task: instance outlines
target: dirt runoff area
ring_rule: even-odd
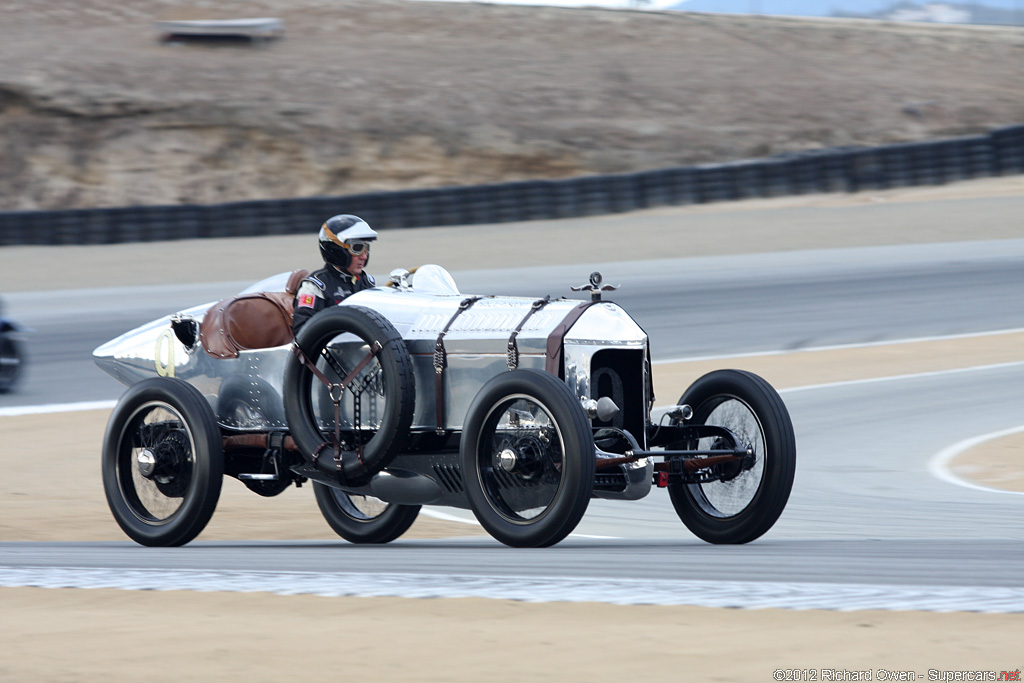
[[[1,4],[0,129],[5,131],[0,167],[0,210],[80,208],[142,204],[207,203],[443,186],[635,171],[852,145],[875,145],[973,134],[1024,122],[1024,43],[1017,28],[827,20],[392,0],[251,0],[244,3],[170,0],[20,0]],[[284,21],[284,38],[262,45],[161,43],[157,21],[273,17]]]
[[[276,681],[296,677],[315,682],[358,677],[391,681],[677,680],[764,681],[787,679],[775,670],[796,669],[791,680],[880,680],[909,671],[922,680],[967,671],[1012,671],[1021,667],[1019,638],[1024,615],[865,611],[851,612],[721,609],[456,599],[328,598],[258,594],[0,588],[0,680],[18,682],[235,680]],[[55,431],[52,416],[1,417],[0,540],[124,541],[107,511],[98,474],[98,453],[108,410],[63,414]],[[1021,361],[1024,332],[865,348],[743,358],[743,364],[780,388],[849,379],[948,369],[970,364]],[[906,209],[956,197],[1024,197],[1024,178],[1007,178],[936,188],[847,196],[821,196],[652,212],[608,219],[643,223],[651,231],[663,221],[678,223],[722,217],[720,241],[756,251],[778,246],[780,237],[765,238],[757,226],[777,211],[899,204]],[[201,540],[335,538],[319,515],[308,487],[269,500],[258,498],[228,479],[218,510]],[[1020,226],[981,220],[950,228],[937,218],[923,237],[920,228],[868,224],[846,239],[882,242],[1020,238]],[[989,486],[1024,490],[1020,476],[1024,436],[985,444],[998,466],[979,471],[970,451],[952,464],[954,471]],[[85,285],[98,286],[110,269],[75,248],[20,249],[0,254],[10,266],[32,267],[34,258],[64,259]],[[410,232],[377,253],[383,272],[450,234],[442,229]],[[478,527],[420,516],[409,537],[432,538],[483,534]],[[465,248],[439,259],[454,269],[480,263],[477,243],[495,239],[493,233],[462,230],[459,237]],[[716,362],[655,365],[655,385],[682,386]],[[837,245],[837,235],[801,234],[798,220],[783,241],[787,249]],[[606,229],[602,220],[560,224],[561,240]],[[47,450],[27,458],[7,444],[33,442],[46,430]],[[524,224],[512,228],[543,233],[544,225]],[[140,245],[120,245],[122,260]],[[64,467],[52,467],[53,459],[69,453]],[[941,214],[956,213],[954,204],[935,208]],[[308,237],[293,248],[308,254]],[[745,224],[745,211],[762,220]],[[711,253],[724,246],[696,246]]]

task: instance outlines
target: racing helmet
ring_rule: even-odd
[[[358,255],[364,252],[368,254],[370,243],[377,238],[377,233],[364,221],[355,215],[341,214],[329,218],[322,226],[319,233],[319,247],[324,261],[340,268],[346,268],[350,265],[352,255]]]

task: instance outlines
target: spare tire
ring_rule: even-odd
[[[326,309],[315,315],[302,328],[295,339],[298,348],[335,387],[333,395],[340,400],[336,409],[330,388],[297,355],[290,360],[284,372],[284,409],[290,432],[305,458],[314,462],[320,471],[333,475],[341,486],[360,486],[388,464],[405,446],[413,416],[415,401],[415,383],[412,362],[404,341],[388,320],[374,310],[358,306],[340,306]],[[342,391],[336,387],[350,374],[355,375]],[[336,432],[340,437],[338,441],[340,459],[335,457]]]

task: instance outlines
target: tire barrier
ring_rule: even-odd
[[[726,163],[671,168],[625,174],[585,176],[561,180],[534,180],[485,185],[273,200],[248,201],[209,205],[140,206],[73,210],[0,212],[0,245],[105,244],[185,239],[298,234],[310,232],[331,214],[355,213],[378,229],[463,225],[591,216],[665,206],[825,192],[847,192],[944,183],[975,178],[1024,173],[1024,124],[992,130],[987,134],[925,142],[902,143],[872,148],[854,147],[837,148]]]

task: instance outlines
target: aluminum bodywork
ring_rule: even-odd
[[[192,384],[207,398],[222,429],[228,432],[288,431],[283,404],[285,366],[294,361],[290,345],[243,351],[235,358],[215,358],[206,353],[198,341],[188,346],[172,328],[172,319],[182,326],[200,323],[214,301],[150,322],[95,349],[96,364],[127,386],[152,376],[176,377]],[[590,305],[566,332],[561,346],[565,382],[582,401],[609,395],[621,409],[614,425],[629,430],[644,447],[650,380],[647,335],[624,310],[609,301]],[[423,266],[407,279],[352,295],[340,305],[361,305],[383,314],[404,338],[413,363],[417,391],[412,431],[430,431],[436,427],[434,349],[439,333],[449,322],[467,296],[460,293],[450,275],[440,266]],[[444,372],[444,428],[460,432],[470,404],[481,386],[492,377],[508,370],[507,344],[511,334],[529,312],[535,300],[527,298],[490,296],[479,299],[453,320],[444,338],[448,364]],[[548,339],[582,301],[554,299],[530,316],[516,337],[519,367],[544,369],[548,359]],[[628,491],[614,497],[639,498],[650,490],[652,466],[648,459],[627,466]],[[287,272],[254,284],[242,293],[284,291]],[[339,338],[335,347],[358,358],[365,352],[355,343]],[[373,428],[373,406],[363,411],[364,427]]]

